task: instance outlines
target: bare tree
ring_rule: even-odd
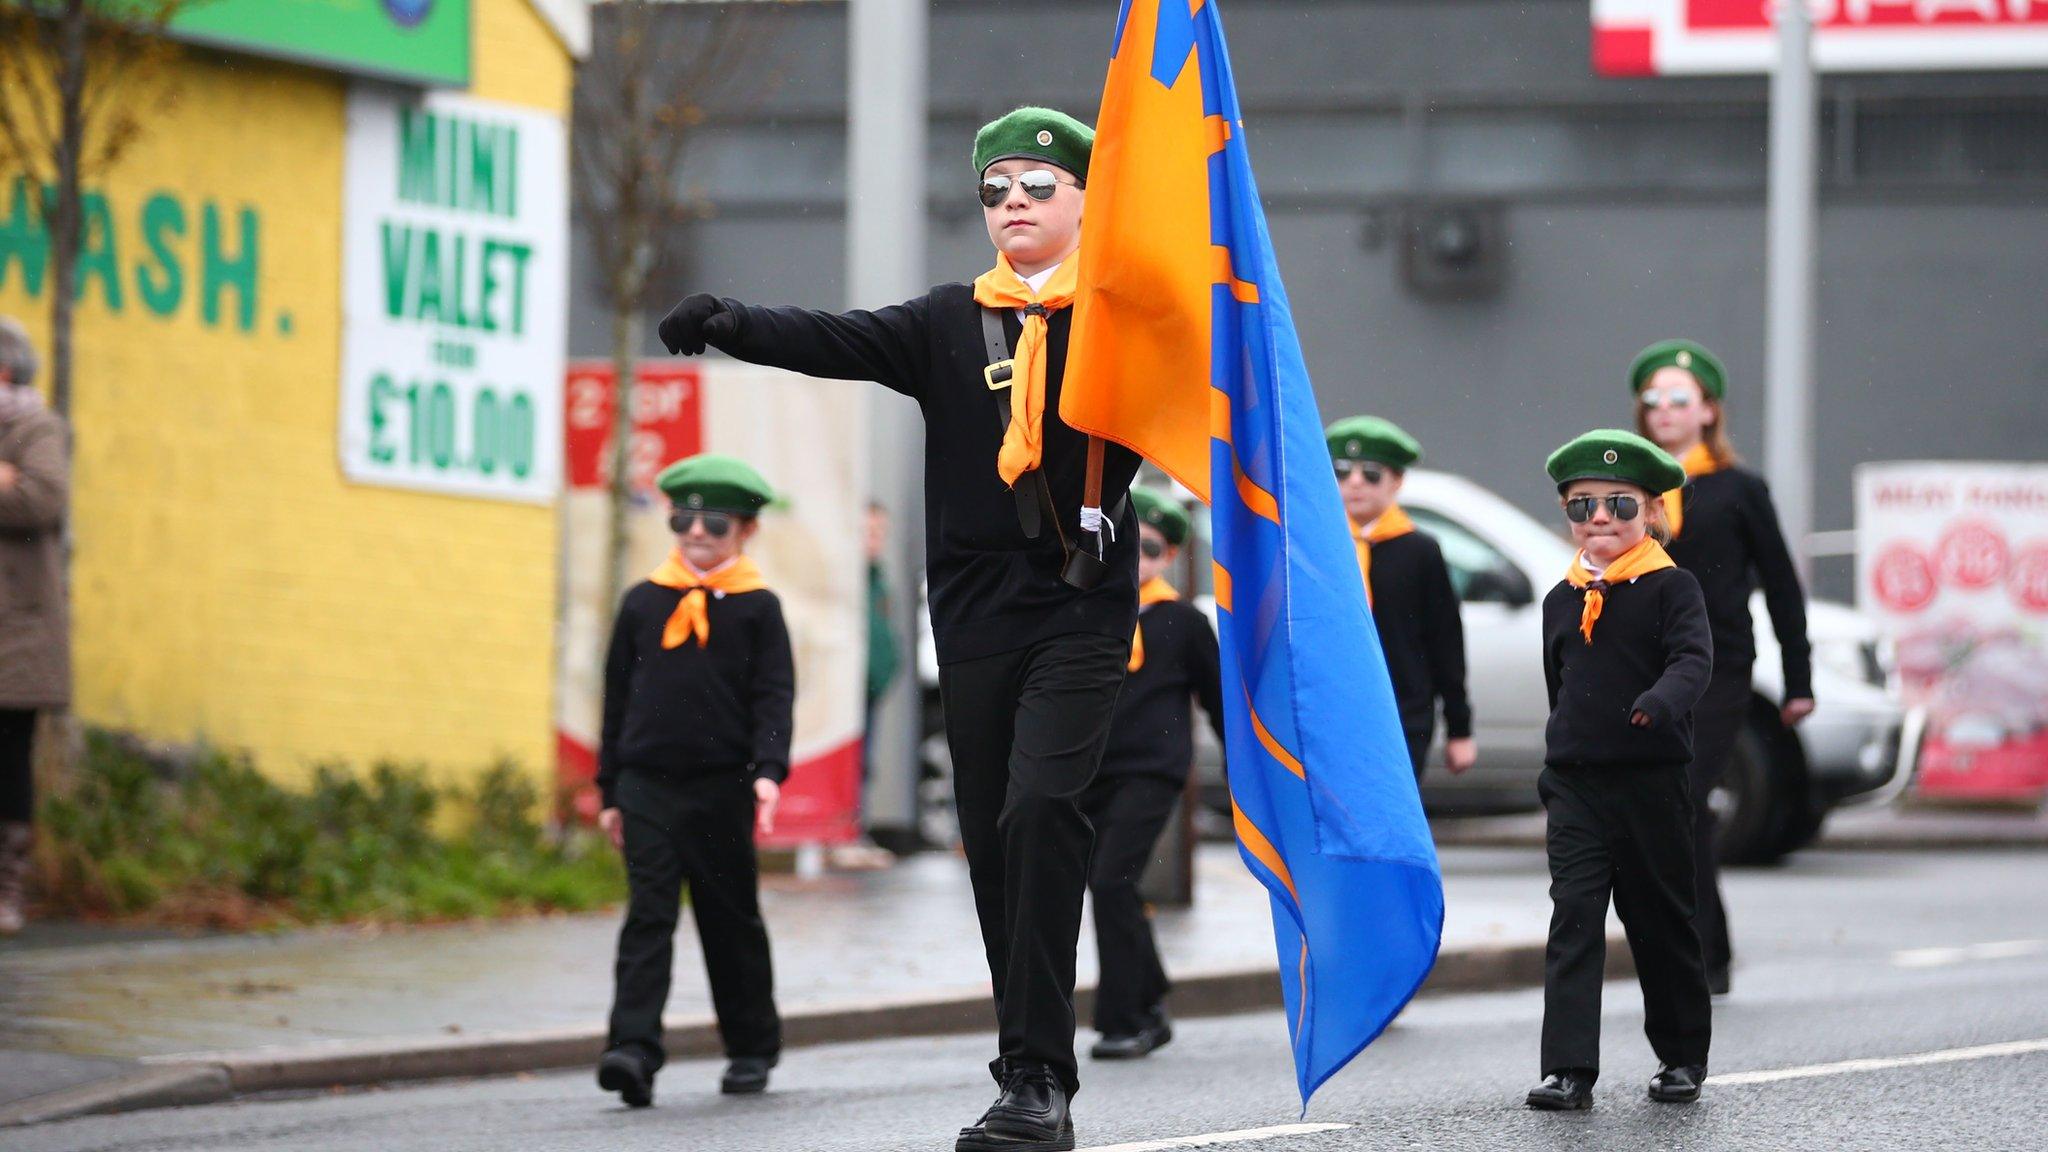
[[[573,143],[574,198],[596,263],[597,286],[611,312],[611,353],[616,393],[609,461],[609,503],[605,588],[606,605],[624,583],[631,484],[634,367],[642,342],[651,289],[676,262],[678,226],[709,212],[687,193],[681,168],[694,133],[706,120],[714,97],[729,107],[768,84],[753,60],[779,14],[772,3],[667,4],[654,0],[611,0],[594,8],[593,54],[579,76],[575,96]]]
[[[176,97],[168,66],[179,50],[162,35],[168,22],[184,9],[205,0],[0,0],[0,152],[40,195],[31,197],[46,223],[52,272],[50,360],[53,408],[69,418],[72,394],[74,317],[78,260],[83,240],[83,186],[112,166],[142,133],[148,120]]]

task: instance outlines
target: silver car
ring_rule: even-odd
[[[1910,781],[1919,746],[1919,717],[1902,707],[1889,681],[1887,654],[1875,622],[1844,605],[1813,600],[1807,608],[1816,708],[1803,724],[1788,730],[1777,717],[1783,684],[1780,653],[1759,593],[1752,603],[1757,643],[1753,706],[1725,780],[1713,801],[1722,819],[1721,852],[1731,863],[1773,860],[1812,841],[1830,809],[1853,799],[1889,800]],[[1424,801],[1433,812],[1513,812],[1536,808],[1535,777],[1542,767],[1548,704],[1541,659],[1541,598],[1568,567],[1573,551],[1563,536],[1476,484],[1451,474],[1414,469],[1408,475],[1399,501],[1421,528],[1437,537],[1460,597],[1480,762],[1473,770],[1456,777],[1443,770],[1440,740],[1424,780]]]

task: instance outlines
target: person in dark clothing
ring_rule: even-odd
[[[1751,708],[1755,644],[1749,599],[1760,583],[1781,651],[1784,691],[1778,717],[1787,728],[1798,725],[1814,708],[1804,591],[1764,479],[1740,465],[1725,430],[1725,371],[1713,353],[1691,341],[1671,340],[1645,348],[1630,366],[1630,384],[1637,398],[1637,430],[1680,461],[1689,482],[1662,497],[1672,537],[1668,550],[1673,560],[1700,580],[1712,629],[1715,653],[1714,676],[1696,712],[1698,731],[1690,777],[1695,806],[1699,928],[1711,988],[1718,995],[1729,992],[1732,951],[1715,850],[1716,817],[1707,799],[1724,775]]]
[[[630,898],[619,939],[607,1050],[599,1065],[598,1082],[635,1108],[651,1104],[654,1075],[665,1061],[661,1020],[669,992],[681,887],[687,883],[728,1066],[720,1087],[727,1095],[763,1092],[782,1048],[768,936],[759,908],[754,833],[770,831],[789,761],[795,687],[792,649],[779,601],[743,550],[772,491],[755,469],[732,457],[703,453],[669,466],[656,480],[673,504],[670,523],[678,544],[665,563],[622,597],[607,656],[598,784],[602,797],[601,826],[626,856]]]
[[[1024,107],[986,126],[976,135],[973,167],[997,266],[970,284],[945,284],[901,305],[839,313],[749,305],[705,294],[687,296],[660,322],[659,333],[669,351],[696,355],[711,346],[744,360],[823,377],[873,380],[918,402],[925,421],[925,500],[929,600],[961,833],[994,990],[1000,1052],[990,1067],[1002,1093],[980,1121],[960,1131],[957,1149],[1022,1152],[1073,1147],[1069,1101],[1078,1088],[1073,1000],[1076,950],[1094,832],[1078,802],[1099,766],[1137,621],[1136,524],[1125,495],[1140,462],[1134,453],[1106,446],[1098,509],[1083,507],[1089,439],[1058,418],[1092,131],[1061,112]],[[1095,582],[1065,579],[1081,552],[1100,562]],[[1108,519],[1099,533],[1088,530],[1104,508]]]
[[[1397,502],[1407,469],[1421,460],[1420,444],[1393,423],[1373,416],[1354,416],[1328,426],[1326,437],[1352,534],[1418,782],[1423,776],[1440,700],[1446,728],[1445,764],[1451,773],[1461,773],[1476,764],[1477,750],[1466,683],[1466,658],[1458,598],[1437,541],[1414,524]]]
[[[1654,1102],[1697,1100],[1708,1060],[1711,1007],[1694,919],[1693,805],[1686,777],[1694,736],[1692,712],[1712,674],[1712,637],[1698,581],[1673,563],[1654,535],[1663,518],[1656,495],[1684,483],[1681,466],[1649,441],[1623,431],[1594,431],[1563,445],[1547,462],[1580,552],[1542,604],[1544,667],[1551,706],[1539,792],[1545,807],[1553,911],[1546,954],[1540,1083],[1525,1098],[1530,1108],[1588,1109],[1599,1066],[1600,1003],[1610,894],[1628,938],[1645,1004],[1645,1031],[1661,1064],[1647,1088]]]
[[[1192,701],[1199,701],[1220,744],[1223,738],[1218,642],[1205,614],[1185,602],[1166,578],[1192,526],[1185,510],[1168,497],[1144,487],[1131,492],[1139,523],[1139,622],[1100,771],[1081,799],[1081,807],[1095,828],[1096,846],[1090,874],[1100,971],[1093,1023],[1101,1037],[1089,1053],[1095,1059],[1131,1059],[1145,1056],[1172,1040],[1172,1028],[1163,1000],[1170,988],[1138,885],[1158,839],[1184,790],[1193,761]]]

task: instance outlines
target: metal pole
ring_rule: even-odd
[[[1813,524],[1813,455],[1812,451],[1818,151],[1818,95],[1812,52],[1812,16],[1805,0],[1779,0],[1777,12],[1780,51],[1770,93],[1766,358],[1767,362],[1764,437],[1766,470],[1793,554],[1803,573],[1810,581],[1809,537]]]
[[[870,309],[914,297],[926,291],[926,165],[928,0],[849,0],[849,111],[847,207],[848,304]],[[904,658],[902,671],[876,709],[870,747],[872,774],[866,795],[869,827],[885,845],[913,839],[917,824],[921,698],[914,619],[919,576],[923,569],[922,428],[919,413],[910,402],[874,387],[869,404],[870,494],[892,513],[892,542],[883,565],[894,598],[892,623]]]

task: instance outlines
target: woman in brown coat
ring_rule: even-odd
[[[69,432],[63,420],[46,409],[32,384],[39,360],[24,330],[10,318],[0,317],[0,934],[21,929],[33,806],[31,755],[36,711],[68,705],[70,694],[68,597],[63,581],[62,552],[69,493]]]

